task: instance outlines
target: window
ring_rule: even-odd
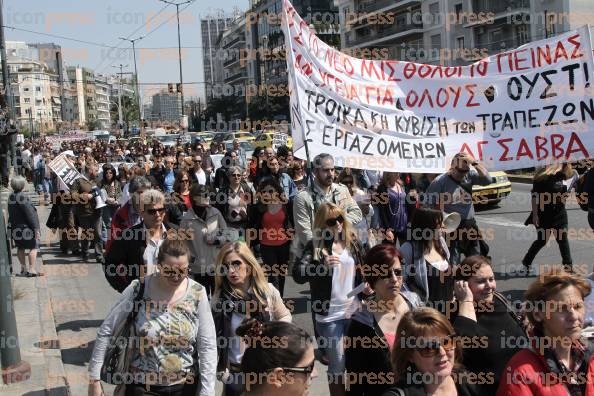
[[[30,103],[30,98],[24,98],[24,103]]]
[[[41,87],[37,86],[38,87],[34,87],[36,88],[36,92],[41,92]]]
[[[431,49],[441,49],[441,36],[442,35],[439,34],[431,36]]]
[[[439,23],[440,18],[439,11],[439,3],[434,3],[429,5],[429,12],[432,16],[432,20],[434,25],[438,25]]]
[[[545,10],[546,19],[545,34],[547,38],[550,37],[554,36],[556,33],[555,19],[555,15],[553,14],[548,14]]]
[[[464,37],[462,36],[457,38],[457,48],[459,49],[463,49],[465,48]]]
[[[460,4],[456,4],[454,7],[454,9],[456,17],[456,23],[461,24],[462,22],[462,12],[463,6],[461,2]]]
[[[528,25],[519,25],[517,26],[516,27],[516,35],[517,45],[521,45],[526,43],[529,41],[528,34]]]

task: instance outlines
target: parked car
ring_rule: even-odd
[[[251,158],[252,154],[255,149],[255,147],[253,143],[248,141],[240,141],[240,147],[245,151],[247,159]],[[224,142],[226,151],[228,151],[233,149],[233,140],[229,140],[231,141],[226,141]]]
[[[287,147],[291,149],[292,147],[292,137],[284,133],[272,132],[264,132],[257,137],[254,142],[256,147],[263,147],[261,148],[273,147],[273,145],[279,146],[282,145],[281,141],[286,142]],[[275,143],[275,136],[277,140]]]
[[[473,185],[472,192],[473,201],[475,205],[494,204],[498,203],[511,193],[511,184],[506,173],[502,171],[491,171],[490,174],[494,182],[485,186]]]
[[[251,133],[243,131],[234,131],[232,132],[215,132],[214,131],[215,135],[212,141],[214,143],[221,143],[227,141],[232,141],[235,139],[242,141],[254,141],[255,137]]]
[[[164,135],[158,135],[154,136],[154,139],[158,140],[163,146],[168,147],[173,146],[177,146],[178,142],[179,135],[175,134],[168,134]]]

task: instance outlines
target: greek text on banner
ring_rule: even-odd
[[[555,162],[588,158],[594,150],[594,99],[592,82],[594,66],[589,28],[585,27],[544,40],[528,43],[516,49],[490,56],[467,66],[446,66],[423,64],[394,60],[369,60],[350,57],[325,44],[296,12],[289,0],[284,0],[283,19],[291,100],[291,117],[295,155],[305,159],[305,141],[311,157],[321,153],[331,153],[335,158],[337,166],[365,169],[439,173],[447,169],[454,154],[463,151],[482,161],[492,170],[506,170],[533,167]]]

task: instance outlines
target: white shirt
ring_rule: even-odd
[[[150,238],[148,230],[145,226],[147,239],[146,243],[147,243],[143,256],[143,259],[146,266],[146,275],[150,275],[156,272],[157,256],[158,258],[159,249],[165,239],[166,235],[166,230],[164,225],[162,225],[162,234],[160,240],[154,240]]]
[[[198,184],[202,185],[206,185],[206,176],[205,172],[201,169],[197,172],[195,172]]]
[[[229,362],[235,364],[240,364],[245,348],[241,339],[239,336],[234,336],[230,338],[229,358]],[[231,334],[235,334],[236,330],[245,318],[245,316],[234,312],[231,316]]]
[[[327,317],[316,313],[316,320],[321,323],[327,323],[348,318],[358,309],[358,301],[356,296],[347,297],[347,294],[353,290],[353,286],[355,279],[355,263],[353,258],[350,254],[348,249],[344,249],[339,258],[341,263],[332,269],[332,286],[330,304]]]

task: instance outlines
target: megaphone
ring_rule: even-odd
[[[453,212],[444,215],[443,220],[444,227],[447,233],[451,233],[453,232],[457,229],[461,222],[461,216],[459,213]]]
[[[95,209],[99,209],[106,206],[107,205],[103,199],[99,190],[99,188],[95,187],[92,189],[92,193],[95,199],[96,203]]]

